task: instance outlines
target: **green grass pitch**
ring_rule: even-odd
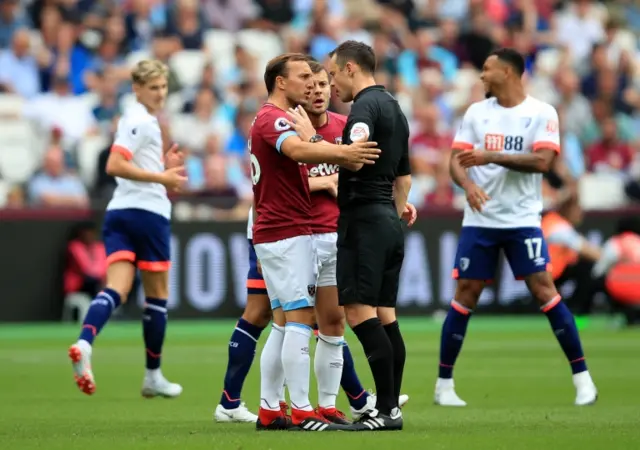
[[[400,320],[408,349],[403,391],[412,398],[404,410],[405,430],[393,433],[257,433],[251,424],[220,425],[212,422],[212,413],[218,401],[227,357],[227,342],[234,322],[222,321],[170,322],[163,356],[165,376],[184,385],[184,395],[176,400],[144,399],[138,394],[142,382],[144,354],[140,323],[112,323],[105,329],[93,351],[97,390],[92,398],[80,393],[74,384],[66,354],[68,345],[75,340],[79,328],[74,325],[0,325],[0,448],[8,450],[53,450],[204,449],[211,450],[328,449],[426,449],[503,450],[640,449],[640,332],[631,330],[612,330],[603,319],[595,319],[582,334],[590,369],[601,393],[597,406],[578,408],[572,405],[574,393],[569,368],[543,316],[528,318],[473,318],[456,372],[457,390],[470,406],[460,409],[444,409],[431,404],[436,373],[440,325],[429,319],[404,319]],[[259,394],[259,362],[257,358],[245,385],[244,399],[253,411],[257,409]],[[373,387],[371,376],[357,339],[348,335],[364,387]],[[348,410],[344,395],[339,406]],[[315,396],[315,380],[312,384],[312,400]]]

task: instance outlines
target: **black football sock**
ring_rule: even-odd
[[[397,396],[394,401],[395,394],[394,387],[394,372],[393,349],[392,345],[378,317],[364,321],[352,329],[360,341],[370,366],[375,383],[377,399],[376,408],[382,414],[389,415],[391,411],[397,404]]]
[[[404,341],[400,331],[398,322],[396,321],[384,326],[384,329],[392,345],[393,351],[394,367],[393,365],[394,373],[394,396],[396,403],[394,406],[398,406],[397,402],[401,392],[401,388],[406,357],[406,353]]]

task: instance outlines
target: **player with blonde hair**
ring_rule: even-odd
[[[96,384],[91,365],[93,342],[113,313],[128,298],[137,268],[141,271],[142,282],[146,298],[143,316],[143,330],[146,358],[146,371],[141,394],[146,397],[175,397],[181,394],[182,387],[165,379],[160,369],[161,354],[167,322],[168,274],[170,266],[170,226],[171,204],[166,191],[179,191],[187,180],[184,174],[183,157],[176,144],[165,153],[160,125],[156,116],[163,108],[167,94],[168,68],[159,61],[143,60],[134,67],[131,76],[137,101],[126,110],[119,121],[116,136],[107,163],[106,172],[116,178],[117,186],[107,208],[103,228],[103,240],[106,248],[108,264],[106,286],[94,299],[84,320],[78,341],[70,347],[68,353],[72,363],[76,384],[81,391],[89,395],[95,392]]]

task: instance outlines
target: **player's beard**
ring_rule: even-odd
[[[303,94],[303,96],[291,97],[287,97],[288,102],[292,105],[292,107],[300,106],[306,109],[307,107],[310,103],[310,99],[306,98]]]

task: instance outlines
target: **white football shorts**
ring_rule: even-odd
[[[318,273],[318,264],[315,243],[310,235],[289,238],[274,242],[255,244],[255,250],[261,265],[263,277],[265,281],[272,309],[282,308],[284,312],[315,306],[316,285]]]
[[[337,284],[336,277],[337,255],[337,232],[325,233],[312,235],[317,250],[318,268],[318,276],[317,287],[336,286]]]

